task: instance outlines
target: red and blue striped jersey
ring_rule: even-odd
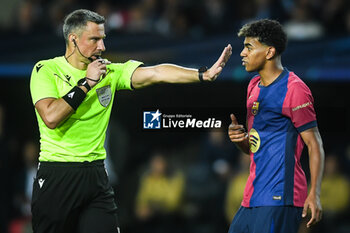
[[[305,174],[302,169],[300,161],[300,157],[304,146],[304,143],[300,135],[303,131],[317,126],[315,110],[314,109],[314,101],[310,90],[304,82],[296,75],[285,68],[279,77],[267,87],[260,84],[260,76],[254,77],[249,83],[247,95],[247,126],[249,134],[250,157],[251,161],[250,168],[250,174],[245,188],[242,206],[246,207],[269,206],[278,206],[289,205],[303,207],[307,194],[307,184]]]

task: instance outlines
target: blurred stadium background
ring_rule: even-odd
[[[29,81],[32,68],[37,61],[63,55],[65,46],[61,30],[63,18],[67,13],[79,8],[85,8],[99,12],[107,18],[105,43],[107,50],[103,56],[114,62],[122,62],[132,59],[143,61],[147,65],[171,63],[197,68],[214,62],[226,44],[232,43],[233,55],[215,84],[171,85],[159,85],[132,92],[122,91],[117,94],[109,127],[107,145],[109,159],[108,168],[117,199],[122,233],[135,232],[187,232],[192,233],[227,232],[230,221],[239,205],[247,170],[247,162],[226,137],[226,130],[209,132],[150,132],[142,130],[142,111],[148,108],[205,108],[209,111],[220,108],[227,112],[227,126],[230,122],[229,113],[233,112],[242,123],[245,118],[245,99],[247,85],[252,74],[247,74],[241,66],[239,54],[242,48],[242,39],[235,36],[241,25],[253,19],[266,18],[277,19],[284,24],[289,37],[289,45],[282,59],[284,65],[295,72],[308,84],[314,95],[320,131],[323,137],[326,154],[326,165],[322,195],[324,221],[310,230],[302,226],[299,232],[350,232],[350,190],[349,186],[350,170],[350,100],[348,91],[350,87],[350,5],[348,0],[251,0],[240,1],[220,0],[142,0],[97,1],[85,0],[0,0],[0,83],[0,186],[0,233],[30,232],[30,200],[31,184],[37,161],[39,146],[39,134],[29,91]],[[307,170],[308,162],[306,153],[303,157],[303,165]]]

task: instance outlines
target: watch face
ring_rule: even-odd
[[[84,85],[84,82],[87,80],[83,79],[81,79],[78,81],[78,85]]]
[[[81,78],[78,82],[78,86],[85,86],[89,91],[91,88],[89,84],[88,84],[86,79],[84,77],[82,80]]]
[[[209,69],[205,66],[204,66],[200,68],[199,71],[200,72],[205,72]]]

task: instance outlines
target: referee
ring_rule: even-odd
[[[32,209],[32,222],[34,233],[107,233],[120,232],[117,220],[113,189],[109,184],[104,165],[106,154],[104,147],[105,135],[116,91],[124,89],[132,90],[144,87],[156,83],[190,83],[204,81],[214,81],[220,73],[231,55],[232,49],[230,45],[225,48],[220,57],[210,69],[202,68],[198,70],[168,64],[164,64],[150,67],[144,67],[141,62],[131,60],[124,63],[112,63],[100,57],[105,50],[104,41],[105,36],[104,17],[92,11],[81,9],[69,14],[64,20],[63,31],[66,44],[66,51],[64,56],[38,62],[33,69],[30,84],[31,95],[35,109],[39,127],[41,148],[37,174],[33,184]]]

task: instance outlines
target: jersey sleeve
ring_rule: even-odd
[[[314,107],[314,100],[311,92],[307,85],[301,81],[295,82],[288,86],[288,91],[284,103],[283,110],[284,114],[288,116],[291,120],[293,124],[298,131],[300,133],[306,130],[317,126],[316,115]]]
[[[43,62],[38,62],[34,67],[32,71],[30,82],[30,90],[32,98],[33,104],[35,105],[37,101],[41,100],[42,99],[51,97],[54,98],[59,98],[59,94],[57,88],[54,76],[53,77],[54,73],[52,70],[49,66],[45,61],[41,61]]]
[[[142,62],[131,60],[130,60],[125,63],[114,63],[110,65],[116,75],[114,78],[116,82],[116,90],[124,90],[122,89],[130,90],[132,89],[131,82],[131,78],[133,74],[133,73],[139,66],[143,64]]]

